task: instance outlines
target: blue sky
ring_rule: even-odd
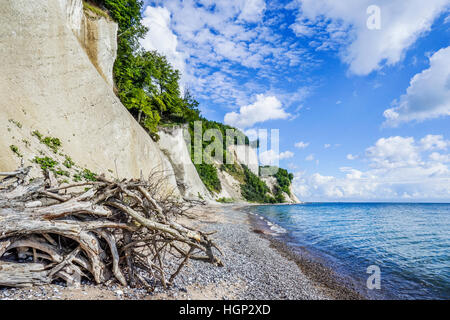
[[[183,86],[190,89],[199,100],[202,112],[208,118],[239,127],[250,135],[257,129],[280,129],[280,165],[295,173],[294,188],[298,196],[305,201],[450,201],[450,17],[450,0],[371,0],[299,0],[287,1],[241,0],[218,1],[206,0],[166,0],[162,1],[145,1],[144,22],[150,29],[142,44],[147,49],[155,49],[167,55],[171,63],[183,73]],[[380,28],[368,28],[367,19],[380,17]],[[369,10],[370,5],[376,5],[380,13]]]

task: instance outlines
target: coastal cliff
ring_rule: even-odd
[[[109,176],[132,177],[146,176],[153,170],[169,171],[168,177],[173,176],[172,167],[157,145],[139,125],[121,103],[114,93],[108,79],[112,79],[112,68],[115,57],[113,39],[110,33],[115,33],[117,28],[114,22],[101,19],[97,23],[110,26],[103,28],[111,32],[98,32],[99,38],[92,37],[87,43],[79,40],[89,36],[89,32],[95,22],[80,23],[89,19],[84,13],[81,1],[71,0],[64,1],[50,0],[40,1],[8,0],[0,7],[0,26],[2,33],[0,44],[1,73],[0,82],[0,96],[2,115],[0,119],[0,148],[7,151],[12,145],[18,148],[21,158],[10,152],[2,152],[0,156],[0,171],[10,171],[16,169],[23,158],[26,165],[31,164],[32,159],[43,152],[49,157],[55,156],[47,149],[31,134],[37,131],[60,140],[65,152],[76,163],[95,172]],[[168,187],[176,188],[175,180],[170,178]],[[97,58],[93,58],[92,52],[97,52]],[[92,59],[100,62],[93,64]],[[20,125],[13,125],[12,121]]]
[[[81,168],[113,178],[136,178],[148,175],[155,171],[162,172],[166,178],[166,189],[179,197],[187,199],[202,199],[208,202],[219,199],[227,199],[239,202],[245,201],[240,190],[243,180],[217,166],[217,174],[221,184],[221,192],[213,192],[206,188],[190,158],[190,153],[181,128],[160,129],[158,142],[154,141],[124,106],[114,92],[113,68],[117,53],[117,41],[118,25],[106,14],[99,13],[85,8],[82,0],[45,0],[41,1],[5,0],[0,9],[0,27],[2,31],[0,45],[1,72],[0,83],[0,106],[1,110],[0,125],[0,148],[8,151],[0,153],[0,171],[12,171],[22,163],[33,166],[32,175],[40,170],[37,158],[62,164],[67,158]],[[229,149],[239,168],[246,167],[257,176],[259,168],[256,150],[247,145],[236,145]],[[44,145],[42,137],[57,139],[61,146],[58,152]],[[292,194],[284,196],[287,202],[295,203],[299,200]],[[67,179],[67,174],[60,178]]]
[[[166,155],[173,169],[175,178],[179,189],[184,198],[192,199],[193,198],[201,198],[208,201],[212,201],[213,197],[201,180],[194,165],[191,160],[190,151],[187,146],[186,139],[190,139],[186,135],[188,134],[186,129],[182,127],[176,127],[172,128],[162,128],[159,132],[159,137],[158,146],[165,156]]]

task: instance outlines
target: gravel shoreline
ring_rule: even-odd
[[[294,247],[287,244],[288,240],[284,234],[281,235],[273,231],[280,227],[272,224],[269,225],[265,219],[260,219],[263,217],[249,213],[249,219],[253,227],[255,232],[259,233],[261,237],[270,241],[270,247],[275,249],[284,257],[295,262],[303,274],[313,281],[324,292],[333,299],[342,300],[364,300],[368,298],[360,289],[356,287],[353,281],[337,273],[321,260],[322,258],[312,253],[304,247],[296,246]],[[247,206],[240,210],[246,212]]]
[[[79,299],[83,300],[102,299],[108,300],[119,299],[146,300],[151,299],[182,299],[186,300],[201,299],[231,300],[235,299],[299,300],[346,299],[359,299],[363,297],[333,280],[335,275],[317,265],[309,265],[294,255],[281,243],[266,233],[263,227],[252,220],[250,215],[244,212],[241,207],[234,205],[221,205],[223,206],[205,207],[197,209],[197,219],[188,222],[206,231],[218,231],[213,237],[224,253],[222,260],[225,266],[219,267],[200,261],[190,261],[175,280],[172,288],[167,290],[159,286],[151,295],[144,290],[115,285],[101,286],[85,282],[80,288],[68,288],[61,284],[55,284],[33,288],[12,289],[8,288],[0,288],[0,299],[17,300],[44,300],[51,299],[66,300]]]

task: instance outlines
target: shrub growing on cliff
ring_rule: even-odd
[[[55,153],[57,153],[58,149],[62,146],[61,142],[59,138],[49,137],[50,136],[44,137],[38,130],[34,130],[31,135],[36,137],[39,141],[40,143],[44,144],[49,148]]]
[[[256,175],[252,172],[244,164],[243,166],[245,178],[245,183],[241,185],[241,193],[244,198],[248,201],[253,202],[264,203],[268,203],[272,202],[271,196],[266,195],[269,193],[269,189],[264,181],[263,181]]]
[[[41,169],[44,171],[52,169],[59,164],[57,161],[51,158],[46,156],[47,157],[35,157],[32,161],[40,165]]]
[[[276,178],[279,190],[276,191],[280,193],[284,192],[290,196],[291,196],[290,187],[292,183],[294,176],[293,174],[288,172],[286,169],[275,167],[265,166],[261,166],[260,169],[260,174],[263,168],[272,168],[272,170],[277,173],[271,176]]]
[[[215,166],[211,164],[201,163],[203,164],[195,164],[195,166],[200,177],[203,182],[209,191],[219,193],[222,189],[222,187],[219,179],[217,170]]]
[[[92,2],[107,9],[110,15],[118,24],[118,50],[114,68],[114,76],[117,94],[121,101],[130,111],[139,123],[155,138],[159,121],[186,122],[198,117],[198,112],[192,98],[189,94],[183,97],[179,87],[180,73],[172,67],[165,57],[155,51],[147,52],[140,46],[139,42],[145,35],[148,29],[141,23],[142,17],[143,1],[135,0],[89,0]]]
[[[14,153],[19,157],[22,158],[23,156],[20,152],[18,147],[15,145],[10,145],[10,150]]]
[[[290,173],[285,169],[279,168],[276,174],[274,175],[277,180],[279,186],[281,190],[290,196],[291,195],[290,188],[292,181],[294,177],[292,173]]]

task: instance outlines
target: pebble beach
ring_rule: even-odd
[[[195,219],[187,219],[183,222],[200,228],[206,231],[216,231],[213,238],[220,247],[224,254],[221,258],[225,266],[220,267],[203,262],[190,260],[169,289],[158,287],[150,294],[146,290],[120,286],[114,283],[107,285],[96,285],[85,280],[79,288],[68,288],[63,283],[31,288],[0,288],[0,299],[5,300],[116,300],[120,299],[133,300],[173,299],[192,300],[233,300],[237,299],[248,300],[312,300],[345,299],[364,299],[357,292],[337,281],[332,272],[314,261],[304,259],[296,254],[287,246],[272,236],[271,230],[264,221],[245,212],[245,206],[229,205],[202,207],[195,210]]]

